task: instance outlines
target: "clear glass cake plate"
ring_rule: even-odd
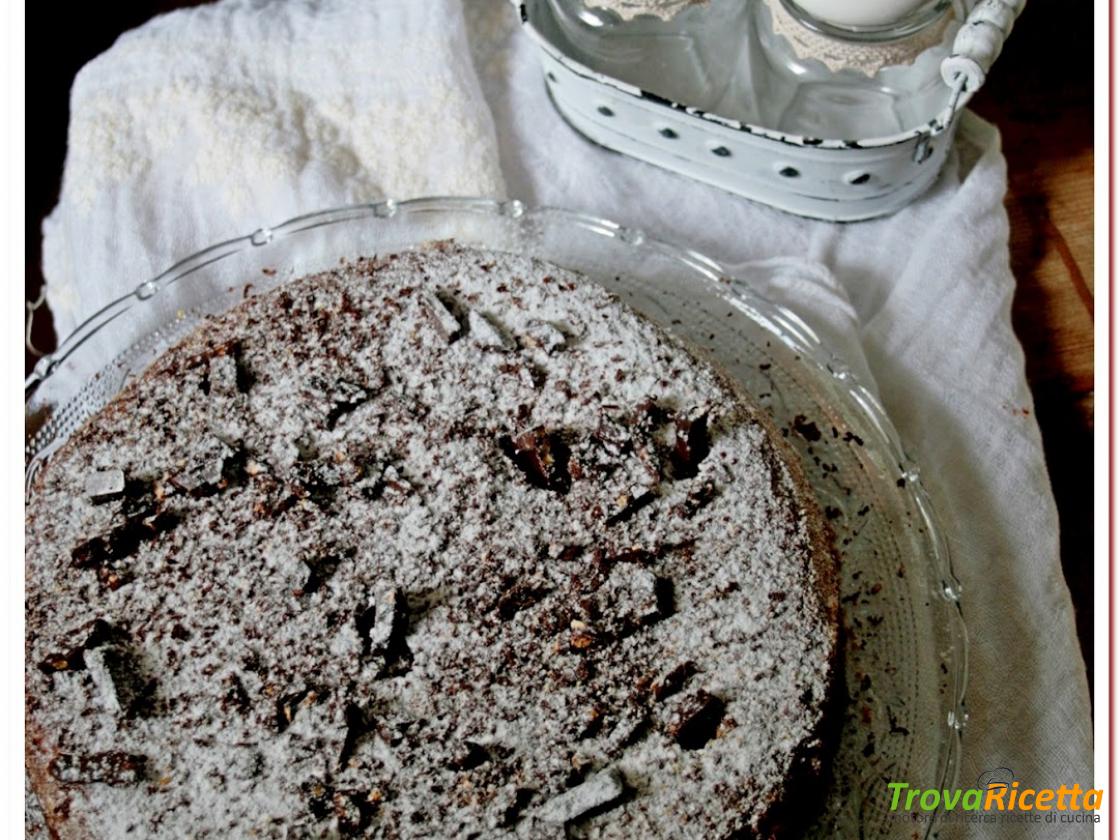
[[[515,201],[435,198],[354,206],[309,214],[214,246],[192,256],[101,310],[41,362],[27,381],[26,482],[77,426],[208,314],[224,311],[245,297],[344,260],[411,249],[436,239],[535,256],[583,273],[618,294],[633,307],[712,356],[744,386],[794,446],[834,530],[842,564],[843,662],[840,735],[829,769],[827,797],[810,837],[894,838],[928,836],[931,827],[890,812],[888,781],[904,781],[915,787],[940,788],[955,784],[965,720],[967,642],[947,546],[917,472],[877,399],[798,317],[755,293],[749,276],[733,278],[714,260],[605,220],[556,209],[530,209]]]

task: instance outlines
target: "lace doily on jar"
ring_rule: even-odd
[[[762,0],[768,7],[775,34],[784,37],[797,57],[803,59],[815,59],[834,72],[847,69],[872,77],[884,68],[911,64],[926,50],[941,43],[952,20],[952,14],[948,13],[935,23],[909,36],[895,40],[872,42],[841,39],[811,30],[790,13],[780,0]]]

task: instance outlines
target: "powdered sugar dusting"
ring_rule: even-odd
[[[28,694],[40,790],[55,821],[89,837],[156,833],[254,836],[680,836],[685,824],[711,837],[746,828],[764,829],[797,766],[816,756],[836,641],[835,585],[811,509],[776,442],[719,375],[598,287],[545,262],[448,246],[349,264],[251,300],[198,330],[85,427],[43,470],[28,510]]]

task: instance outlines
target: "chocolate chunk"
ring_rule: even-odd
[[[233,357],[224,353],[209,360],[207,372],[201,383],[201,387],[204,393],[219,396],[232,396],[239,392],[237,366]]]
[[[341,487],[347,486],[359,480],[361,473],[360,467],[344,458],[340,462],[330,458],[302,461],[295,466],[294,471],[298,477],[295,487],[297,497],[307,499],[320,508],[327,511],[331,510]]]
[[[650,690],[654,700],[661,701],[680,691],[688,680],[699,671],[693,661],[684,661],[659,677],[653,683]]]
[[[83,646],[87,649],[92,649],[105,644],[123,644],[129,642],[129,635],[126,631],[115,626],[103,619],[98,618],[83,627],[83,631],[87,631]]]
[[[111,535],[93,537],[81,543],[71,550],[71,566],[82,569],[91,569],[100,567],[110,559],[113,543]],[[136,545],[140,545],[138,539]]]
[[[348,703],[344,711],[345,733],[339,755],[339,769],[345,769],[351,758],[360,739],[372,730],[370,719],[366,712],[356,704]]]
[[[130,714],[140,711],[154,687],[145,676],[137,657],[129,649],[109,643],[86,651],[84,657],[87,669],[98,692],[103,708],[114,714]]]
[[[609,768],[593,775],[577,786],[551,799],[540,808],[538,816],[546,822],[556,824],[566,824],[601,808],[618,802],[625,792],[625,786],[621,775],[617,769]]]
[[[342,552],[323,555],[303,560],[304,564],[308,570],[307,578],[301,589],[297,591],[297,596],[311,594],[317,591],[334,575],[342,561],[353,554],[353,552]]]
[[[301,706],[313,702],[317,699],[315,693],[309,688],[282,695],[277,701],[277,707],[276,724],[279,732],[284,732],[295,718]]]
[[[678,417],[675,422],[675,435],[671,458],[673,477],[677,479],[690,478],[697,475],[699,465],[710,452],[710,443],[708,429],[708,411],[704,410],[691,417]]]
[[[101,783],[111,785],[128,785],[140,783],[147,778],[147,757],[140,755],[117,751],[110,751],[79,756],[64,753],[57,756],[49,765],[49,772],[60,782],[67,784],[80,784]]]
[[[613,726],[604,746],[607,753],[612,754],[641,740],[646,734],[650,727],[650,719],[646,713],[635,709],[630,709],[623,712],[617,721]]]
[[[196,366],[206,362],[207,369],[200,384],[202,391],[207,394],[213,393],[220,396],[233,396],[239,393],[248,393],[255,382],[255,377],[247,364],[245,348],[241,341],[229,341],[213,347],[208,351],[188,360],[188,366]]]
[[[704,690],[700,690],[682,699],[671,713],[667,727],[667,732],[684,750],[699,750],[716,736],[717,730],[722,720],[725,706],[722,700]]]
[[[654,492],[647,490],[645,491],[630,491],[620,494],[615,500],[615,510],[606,520],[606,525],[614,525],[628,520],[640,510],[652,502],[657,497]]]
[[[413,657],[406,641],[408,626],[408,612],[406,596],[402,590],[387,584],[378,584],[368,606],[359,612],[356,618],[358,633],[363,642],[363,655],[383,659],[379,675],[384,676],[406,671]]]
[[[332,797],[332,802],[335,818],[337,819],[340,831],[344,833],[351,833],[360,829],[362,814],[355,797],[339,792],[335,792]]]
[[[195,498],[206,498],[243,482],[243,471],[248,455],[239,443],[231,444],[214,436],[202,441],[192,457],[192,463],[184,470],[171,477],[170,482],[172,486],[189,494]]]
[[[125,477],[123,471],[115,467],[107,469],[93,471],[86,476],[85,485],[85,493],[95,505],[117,499],[123,496],[125,488]]]
[[[469,334],[473,342],[486,349],[501,350],[508,350],[513,348],[513,343],[497,325],[487,315],[471,309],[468,313],[468,322]]]
[[[570,450],[559,434],[538,427],[512,438],[506,435],[499,440],[500,448],[517,466],[533,486],[564,494],[571,489],[571,477],[568,470]]]
[[[94,569],[118,561],[126,559],[136,553],[144,542],[153,540],[178,526],[179,516],[159,509],[155,504],[144,508],[121,524],[103,535],[92,538],[76,546],[71,552],[72,566],[82,569]]]
[[[462,327],[459,321],[447,303],[434,293],[425,290],[419,298],[424,312],[439,334],[446,342],[450,343],[459,337],[462,331]]]
[[[645,566],[651,565],[655,557],[650,552],[640,548],[631,548],[609,555],[602,555],[602,562],[607,568],[612,568],[617,564],[635,564]]]
[[[542,349],[551,354],[566,347],[568,340],[567,335],[557,326],[546,321],[535,320],[530,322],[524,329],[521,336],[523,343],[527,346]]]
[[[490,753],[484,746],[469,740],[465,740],[456,747],[448,763],[450,768],[461,771],[473,769],[480,766],[490,760]]]
[[[257,379],[247,363],[244,345],[239,340],[232,345],[232,354],[234,359],[236,372],[236,389],[239,393],[248,394]]]
[[[126,478],[121,509],[122,515],[126,518],[132,518],[150,513],[155,503],[161,500],[154,498],[155,485],[153,481],[137,478]]]
[[[110,591],[115,591],[134,580],[134,576],[130,573],[124,570],[101,566],[96,569],[98,580],[102,586]]]
[[[201,353],[186,359],[186,367],[193,368],[206,364],[206,369],[200,382],[200,388],[205,395],[213,394],[217,396],[234,396],[239,393],[247,393],[256,380],[247,363],[244,345],[239,341],[228,341],[211,347]]]

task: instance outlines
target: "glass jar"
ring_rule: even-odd
[[[748,0],[547,0],[572,57],[592,69],[684,105],[711,111],[726,92],[747,35]]]
[[[928,0],[917,4],[894,0],[893,6],[906,9],[902,18],[884,21],[871,17],[856,21],[845,15],[844,3],[834,0],[757,0],[754,20],[755,40],[765,60],[765,71],[754,78],[761,120],[767,127],[802,136],[824,139],[863,139],[887,136],[919,126],[934,118],[947,105],[949,92],[940,75],[940,64],[949,53],[957,26],[951,0]],[[837,15],[828,19],[819,16],[835,9]],[[816,14],[808,12],[806,6],[814,7]]]

